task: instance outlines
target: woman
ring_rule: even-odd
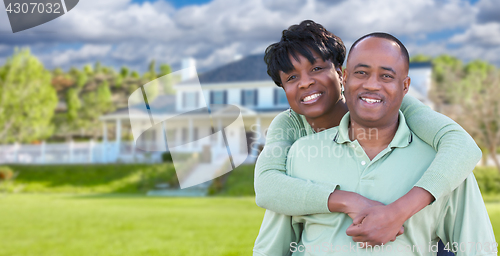
[[[342,66],[346,53],[344,45],[340,39],[313,21],[305,21],[298,25],[295,25],[284,31],[280,42],[273,44],[267,48],[265,58],[268,69],[268,73],[276,84],[284,89],[292,110],[280,114],[273,120],[267,134],[266,144],[256,164],[255,179],[256,202],[261,207],[286,215],[300,215],[335,212],[344,212],[353,218],[360,214],[370,216],[369,208],[378,203],[353,193],[337,190],[335,184],[321,184],[290,177],[285,174],[287,150],[298,138],[338,125],[342,117],[348,110],[341,93],[342,75]],[[409,193],[397,200],[398,204],[406,206],[396,213],[391,213],[391,217],[379,223],[377,241],[387,242],[395,238],[396,234],[402,234],[401,226],[406,220],[428,204],[453,190],[468,176],[482,155],[472,139],[463,129],[450,119],[431,110],[414,98],[406,96],[401,109],[412,131],[437,151],[436,158],[421,179]],[[302,71],[326,88],[310,95],[302,95],[299,80]],[[310,65],[301,71],[291,63],[296,62],[300,59],[307,59]],[[339,203],[348,201],[347,209],[338,207]]]

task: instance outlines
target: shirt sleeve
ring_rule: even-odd
[[[288,151],[293,143],[305,132],[305,127],[300,118],[295,112],[290,117],[288,113],[280,113],[271,123],[266,136],[266,143],[263,150],[260,154],[256,163],[254,184],[256,196],[256,202],[258,206],[271,210],[278,213],[289,215],[303,215],[319,213],[330,213],[327,205],[329,196],[335,189],[337,185],[333,184],[319,183],[292,177],[286,175],[286,162]]]
[[[473,174],[470,174],[464,182],[455,190],[451,194],[441,210],[436,229],[436,235],[440,237],[446,248],[456,252],[457,256],[464,255],[497,255],[497,245],[492,226],[478,186]]]
[[[482,156],[481,150],[480,150],[471,136],[459,125],[451,119],[441,114],[434,111],[412,96],[405,95],[401,109],[410,128],[418,137],[431,146],[437,151],[436,157],[421,178],[415,185],[424,189],[433,195],[436,200],[452,191],[459,186],[472,171]]]
[[[287,215],[279,214],[269,210],[266,210],[260,230],[253,249],[253,256],[266,256],[287,255],[291,255],[291,247],[298,242],[299,235],[296,227],[292,227],[292,217]]]

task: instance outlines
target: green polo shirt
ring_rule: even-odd
[[[463,247],[458,249],[458,255],[496,255],[496,247],[492,228],[479,189],[472,173],[459,187],[450,194],[442,197],[413,216],[404,224],[406,232],[395,240],[381,247],[362,249],[344,232],[352,223],[352,219],[344,213],[312,214],[291,217],[267,211],[254,248],[254,255],[330,255],[334,253],[341,255],[361,255],[368,254],[391,255],[435,255],[439,238],[452,247],[454,242]],[[411,132],[406,124],[403,114],[399,113],[399,125],[392,142],[371,161],[357,141],[350,141],[348,134],[348,128],[350,117],[348,112],[343,118],[339,126],[319,133],[301,138],[295,142],[288,153],[287,166],[287,174],[294,177],[325,183],[338,184],[341,190],[355,192],[368,198],[387,204],[391,203],[407,193],[421,177],[435,157],[436,152]]]

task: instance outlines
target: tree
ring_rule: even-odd
[[[449,104],[456,104],[462,95],[460,87],[460,82],[464,75],[463,70],[463,62],[457,58],[447,55],[442,55],[437,57],[432,61],[433,65],[433,74],[432,72],[433,85],[430,96],[439,111],[442,105]]]
[[[97,90],[88,92],[83,97],[82,105],[81,110],[79,117],[81,125],[80,128],[85,129],[91,133],[95,138],[100,131],[99,116],[109,112],[114,111],[114,106],[112,102],[112,97],[108,82],[104,81],[101,85],[98,86]]]
[[[482,148],[487,149],[489,155],[500,172],[500,162],[497,156],[497,149],[500,143],[500,74],[499,70],[485,62],[476,61],[469,64],[465,67],[465,76],[462,82],[462,106],[466,113],[459,120],[468,131],[472,134],[476,141]]]
[[[420,54],[416,54],[418,55],[413,56],[410,58],[410,62],[430,62],[432,61],[432,57],[426,55]]]
[[[163,78],[162,79],[162,87],[164,94],[175,94],[175,90],[173,88],[173,79],[172,75],[170,75]],[[159,77],[161,77],[172,73],[172,71],[170,65],[166,64],[162,64],[161,66],[160,64],[160,73]]]
[[[81,103],[79,98],[78,95],[78,90],[74,88],[72,88],[67,91],[66,95],[67,111],[67,119],[69,122],[73,122],[77,120],[78,118],[78,113],[81,107]]]
[[[57,97],[55,89],[51,86],[51,74],[38,59],[31,55],[29,49],[19,50],[16,49],[14,55],[6,61],[5,65],[0,68],[0,143],[27,142],[44,139],[52,135],[53,129],[51,122],[57,102]]]
[[[433,59],[433,87],[430,94],[432,99],[436,105],[436,109],[453,118],[459,123],[472,135],[476,142],[483,150],[486,149],[490,157],[494,162],[500,172],[500,162],[497,157],[497,149],[500,143],[500,96],[500,74],[499,70],[487,62],[476,60],[465,65],[458,59],[451,56],[443,55]]]

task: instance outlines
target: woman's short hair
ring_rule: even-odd
[[[308,59],[311,64],[315,62],[311,49],[322,57],[323,61],[330,60],[337,67],[342,67],[346,54],[346,49],[341,39],[332,33],[325,29],[322,25],[310,20],[304,20],[300,24],[290,26],[287,30],[283,30],[281,40],[278,42],[270,45],[265,52],[264,60],[267,65],[267,73],[272,78],[276,85],[282,86],[279,71],[287,73],[293,70],[294,68],[290,59],[290,55],[298,62],[298,55],[301,55]]]

